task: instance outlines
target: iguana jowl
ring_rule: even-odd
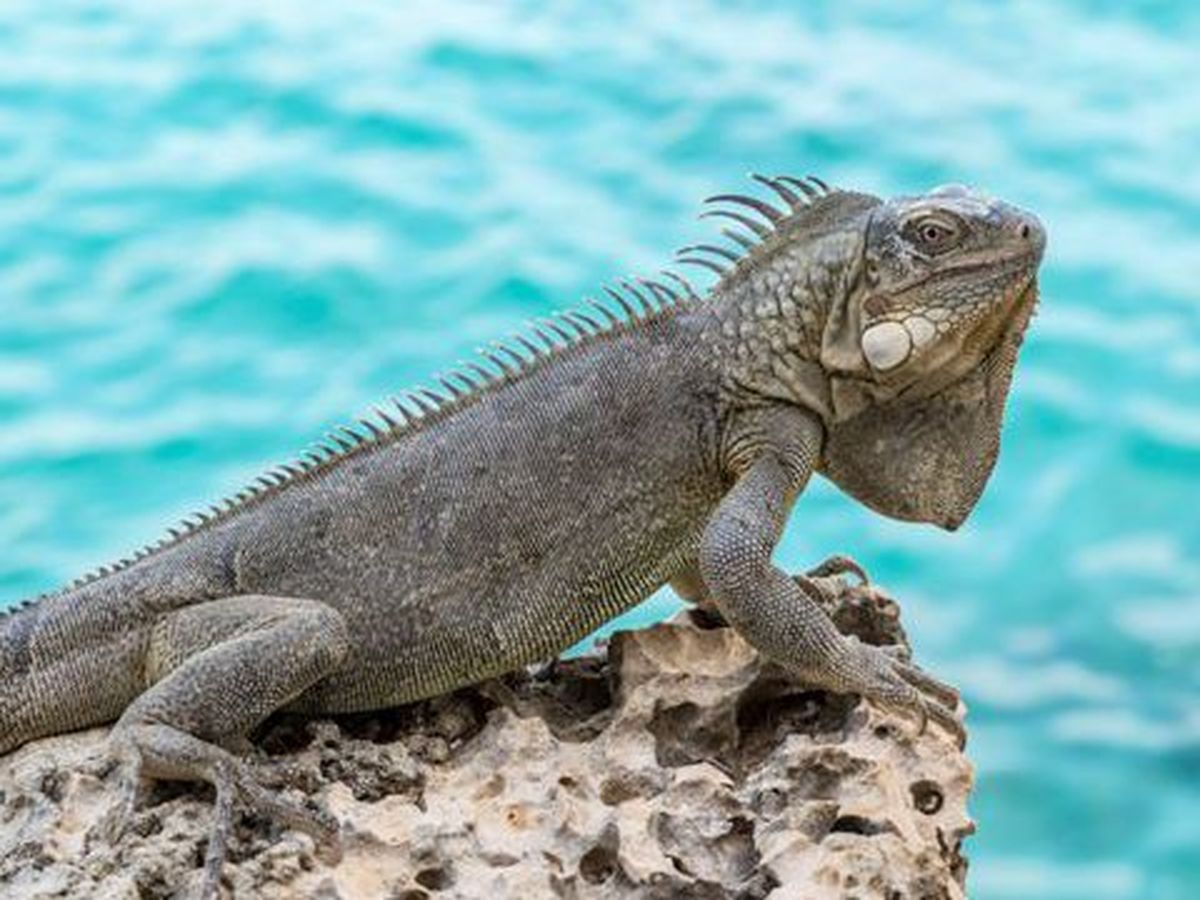
[[[770,558],[793,504],[813,472],[822,473],[881,514],[955,528],[974,506],[996,458],[1001,419],[1018,347],[1033,310],[1045,232],[1030,213],[958,186],[890,200],[825,187],[818,179],[757,178],[783,201],[777,206],[742,194],[713,197],[733,245],[689,247],[682,260],[716,269],[720,280],[702,299],[683,280],[623,282],[611,300],[546,321],[441,381],[440,391],[419,390],[296,463],[277,468],[233,500],[127,560],[0,616],[0,754],[38,737],[114,720],[113,745],[134,776],[205,779],[216,786],[216,822],[206,861],[205,892],[216,889],[235,798],[328,840],[330,826],[260,788],[232,749],[273,710],[333,713],[384,707],[430,696],[552,656],[667,582],[689,599],[713,603],[751,644],[810,683],[916,713],[959,733],[953,692],[890,653],[840,635],[822,610],[813,581],[778,570]]]

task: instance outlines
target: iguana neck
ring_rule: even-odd
[[[812,411],[828,424],[833,417],[829,378],[821,363],[822,338],[832,314],[844,305],[858,278],[861,265],[862,237],[858,230],[828,233],[802,245],[781,246],[771,255],[740,265],[713,288],[706,339],[719,359],[722,400],[734,407],[750,407],[780,402],[792,403]]]

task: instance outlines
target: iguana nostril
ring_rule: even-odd
[[[1021,240],[1026,242],[1040,256],[1044,250],[1046,242],[1045,230],[1037,217],[1028,213],[1020,214],[1019,223],[1015,230]]]

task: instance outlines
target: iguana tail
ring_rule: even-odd
[[[97,582],[0,612],[0,755],[8,752],[33,739],[112,721],[140,690],[136,632],[115,641],[87,618],[74,622],[73,609],[85,603],[90,612],[99,612],[107,598],[91,594],[108,594],[114,587]]]
[[[80,580],[63,590],[0,611],[0,755],[39,737],[62,733],[112,721],[146,688],[146,650],[161,615],[223,595],[231,581],[219,547],[181,542],[155,555],[114,570],[109,569]]]

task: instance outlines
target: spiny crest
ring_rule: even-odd
[[[720,278],[724,278],[773,238],[804,216],[817,200],[837,192],[820,179],[811,175],[800,178],[789,176],[770,177],[755,173],[749,177],[772,190],[786,205],[788,211],[783,211],[773,204],[752,196],[740,194],[718,194],[706,199],[705,204],[720,204],[719,207],[701,213],[700,218],[720,218],[735,224],[721,228],[721,233],[733,246],[708,243],[686,246],[677,252],[677,262],[701,267],[713,272]]]
[[[113,564],[102,566],[72,581],[63,590],[73,590],[120,571],[158,551],[228,518],[231,514],[291,484],[316,476],[350,456],[397,440],[450,415],[490,391],[512,381],[568,350],[640,325],[701,299],[688,280],[675,272],[663,270],[661,280],[638,277],[623,278],[603,289],[613,305],[588,297],[584,309],[561,311],[528,323],[525,330],[476,350],[482,361],[468,360],[434,379],[442,390],[419,386],[391,399],[351,425],[337,426],[293,461],[276,466],[221,503],[190,514],[158,541]],[[44,594],[0,611],[0,619],[25,608],[53,594]]]
[[[483,362],[468,361],[435,379],[442,391],[419,387],[391,399],[388,407],[372,409],[372,415],[358,420],[355,426],[339,426],[295,460],[272,469],[221,503],[191,514],[154,544],[141,548],[130,557],[98,569],[71,582],[64,590],[74,589],[120,571],[190,535],[221,522],[235,512],[291,484],[316,476],[348,457],[394,441],[447,416],[491,390],[513,380],[567,350],[638,325],[702,299],[685,277],[668,270],[661,273],[664,279],[624,278],[602,289],[614,306],[588,297],[585,309],[564,311],[529,323],[526,330],[478,351]],[[754,174],[750,177],[771,190],[789,208],[786,212],[759,198],[740,194],[720,194],[707,198],[705,203],[720,205],[701,214],[701,218],[721,218],[734,224],[720,230],[733,246],[705,243],[684,247],[677,253],[678,263],[701,266],[723,279],[793,223],[799,222],[816,201],[837,192],[811,174],[803,178]],[[26,608],[49,594],[0,610],[0,618]]]

